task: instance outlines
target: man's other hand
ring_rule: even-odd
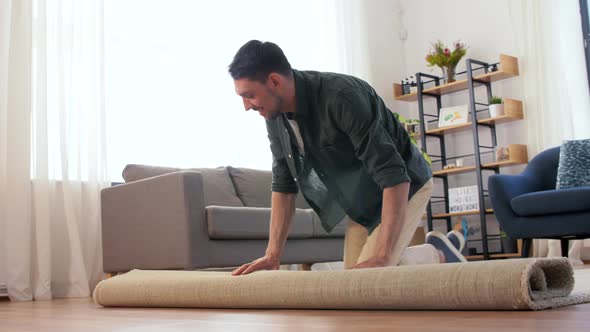
[[[352,267],[352,269],[373,268],[379,267],[383,267],[387,266],[389,260],[386,258],[373,257],[363,262],[359,263]]]
[[[279,259],[274,257],[269,256],[265,256],[243,265],[232,272],[233,276],[245,275],[255,271],[262,270],[278,270],[280,266]]]

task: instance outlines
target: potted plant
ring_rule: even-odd
[[[393,113],[398,120],[404,127],[408,133],[409,136],[414,145],[419,148],[421,152],[423,157],[430,167],[432,163],[431,159],[427,153],[421,149],[416,140],[415,137],[420,134],[419,129],[420,120],[416,119],[408,119],[404,117],[397,113]]]
[[[489,109],[490,117],[492,118],[500,116],[504,114],[504,107],[502,98],[493,95],[489,101]]]
[[[443,72],[444,83],[450,83],[455,81],[455,70],[457,65],[461,59],[466,53],[467,49],[466,45],[458,41],[454,43],[454,48],[452,51],[439,40],[432,44],[432,48],[426,56],[426,60],[429,67],[438,66]]]

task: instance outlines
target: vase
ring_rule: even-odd
[[[451,83],[455,81],[455,67],[442,67],[443,74],[443,78],[444,84]]]
[[[504,105],[502,104],[491,104],[490,106],[489,104],[489,109],[490,117],[492,118],[500,116],[504,114]]]

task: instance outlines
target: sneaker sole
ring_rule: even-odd
[[[453,230],[447,233],[447,238],[451,236],[449,235],[453,235],[456,237],[459,242],[459,248],[455,247],[460,253],[465,247],[465,239],[463,235],[459,231]]]
[[[447,261],[447,263],[468,262],[465,258],[455,247],[448,239],[445,235],[439,232],[434,232],[434,231],[427,234],[426,238],[426,242],[434,246],[437,250],[441,250],[435,245],[429,242],[429,239],[435,238],[434,239],[442,242],[449,251],[454,255],[456,259],[451,262]],[[443,250],[443,255],[444,253],[447,260],[447,256]]]

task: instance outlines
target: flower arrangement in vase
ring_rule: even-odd
[[[439,40],[431,44],[432,48],[426,56],[426,60],[429,67],[438,66],[443,72],[444,83],[450,83],[455,81],[455,70],[457,65],[461,59],[467,53],[467,46],[459,41],[454,42],[454,47],[452,51]]]

